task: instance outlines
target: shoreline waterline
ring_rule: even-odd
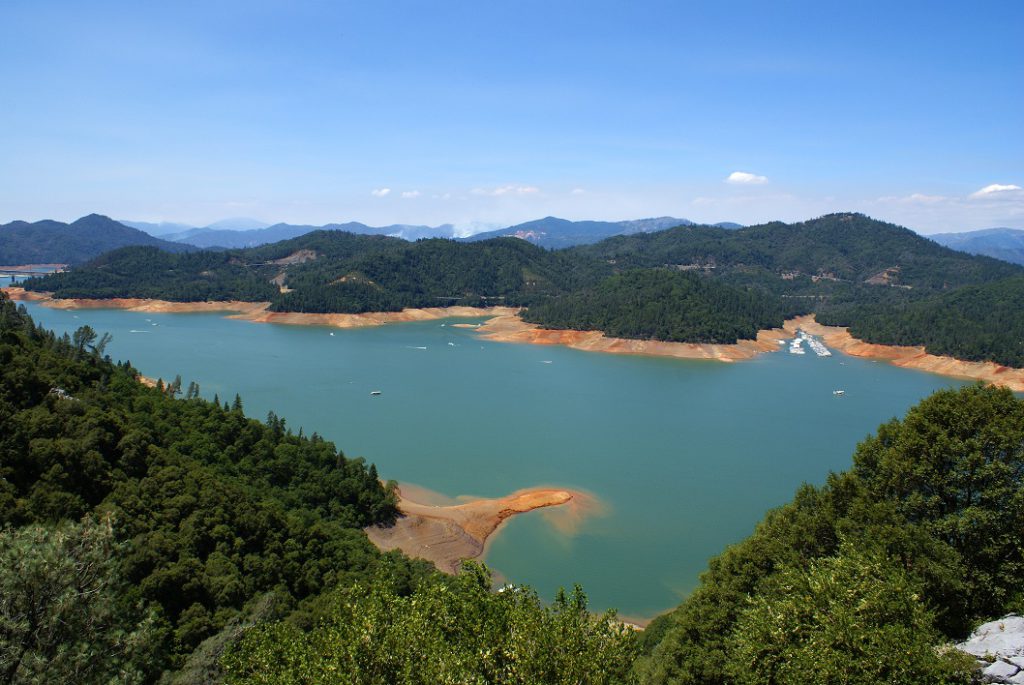
[[[779,351],[778,341],[793,337],[798,327],[823,338],[825,344],[847,355],[881,361],[903,368],[923,371],[946,377],[979,381],[1008,388],[1015,392],[1024,392],[1024,370],[988,362],[976,362],[929,354],[923,346],[897,346],[869,343],[853,337],[845,327],[826,326],[816,322],[813,314],[788,319],[782,328],[759,330],[757,340],[742,340],[734,344],[688,343],[606,337],[602,332],[544,328],[524,321],[518,316],[520,309],[511,307],[478,308],[465,306],[407,309],[397,312],[373,312],[357,314],[326,313],[269,312],[269,302],[216,301],[210,302],[181,302],[136,298],[91,299],[83,298],[56,299],[51,293],[33,292],[13,286],[1,289],[13,300],[32,301],[53,309],[118,309],[130,311],[161,313],[230,313],[227,318],[259,323],[354,328],[449,318],[489,318],[475,329],[489,341],[543,345],[560,345],[583,351],[729,362],[748,360],[765,353]]]

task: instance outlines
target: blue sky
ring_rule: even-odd
[[[703,221],[797,220],[836,210],[858,210],[926,232],[1024,225],[1024,5],[1014,2],[434,2],[60,2],[4,0],[0,11],[0,220],[72,219],[92,211],[127,219],[203,224],[233,216],[300,222],[509,224],[550,214],[573,218],[619,219],[669,215]]]

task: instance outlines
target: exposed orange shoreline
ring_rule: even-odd
[[[457,573],[462,560],[479,558],[485,551],[487,541],[506,519],[512,516],[542,508],[586,502],[586,495],[566,489],[534,488],[519,491],[504,497],[493,499],[476,499],[458,504],[427,504],[411,500],[399,490],[399,509],[403,514],[392,527],[371,526],[365,529],[371,541],[382,551],[398,549],[409,556],[427,559],[443,572]]]
[[[779,350],[778,340],[793,336],[784,329],[760,330],[756,340],[742,340],[734,344],[716,344],[669,342],[650,340],[625,339],[609,337],[598,331],[583,331],[556,329],[545,329],[523,321],[515,312],[494,317],[478,328],[484,338],[493,341],[550,345],[563,345],[580,350],[611,353],[662,356],[690,359],[706,359],[727,362],[750,359],[762,353]]]
[[[923,346],[890,346],[870,343],[854,338],[845,327],[826,326],[816,322],[812,314],[787,321],[786,328],[794,331],[798,327],[813,335],[821,336],[826,345],[848,355],[885,361],[895,366],[925,371],[945,376],[973,380],[980,380],[986,383],[1006,387],[1015,392],[1024,392],[1024,369],[1003,366],[992,362],[975,362],[959,360],[951,357],[928,354]]]
[[[488,321],[477,328],[484,338],[495,341],[547,345],[563,345],[584,351],[661,356],[689,359],[704,359],[728,362],[751,359],[762,353],[779,351],[778,340],[792,337],[798,327],[823,338],[827,345],[851,356],[882,360],[901,367],[921,370],[950,377],[981,381],[1006,387],[1016,392],[1024,392],[1024,369],[1003,366],[990,362],[974,362],[928,354],[923,348],[871,344],[855,338],[844,328],[819,325],[812,314],[785,321],[784,328],[759,331],[757,340],[747,340],[732,344],[700,344],[612,338],[600,332],[544,329],[520,320],[517,309],[506,307],[479,308],[467,307],[443,307],[360,314],[325,314],[269,312],[267,302],[171,302],[159,300],[122,298],[112,299],[55,299],[48,293],[29,292],[17,286],[3,289],[12,299],[38,301],[48,307],[63,309],[109,308],[162,313],[213,312],[232,312],[231,318],[263,323],[324,326],[348,328],[459,317],[491,317]]]

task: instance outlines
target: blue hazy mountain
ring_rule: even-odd
[[[938,234],[927,236],[940,244],[960,251],[992,257],[1013,263],[1024,265],[1024,230],[1000,227],[966,232]]]
[[[32,223],[16,221],[0,226],[0,264],[9,265],[40,263],[80,263],[117,248],[129,246],[153,246],[172,252],[181,252],[193,250],[191,245],[159,239],[147,233],[98,214],[90,214],[69,224],[51,220],[45,220]]]
[[[572,221],[551,216],[493,231],[480,233],[463,239],[467,241],[476,241],[499,237],[517,237],[546,248],[552,249],[584,244],[591,244],[612,236],[659,231],[682,225],[694,225],[691,220],[669,217],[663,217],[613,222],[601,221]]]
[[[332,223],[321,226],[281,223],[249,229],[230,228],[252,220],[228,220],[204,227],[191,227],[180,224],[156,224],[141,222],[123,222],[168,240],[185,243],[203,248],[247,248],[292,239],[316,230],[335,230],[368,235],[386,235],[412,241],[424,238],[457,238],[466,241],[475,241],[504,236],[518,237],[547,248],[556,248],[593,243],[610,236],[657,231],[681,225],[694,225],[690,220],[671,217],[663,217],[613,222],[599,221],[573,221],[552,217],[541,219],[508,227],[484,231],[465,237],[466,227],[458,228],[450,223],[437,226],[407,224],[395,224],[376,227],[358,222]],[[722,222],[714,226],[731,229],[741,228],[741,224]],[[179,230],[165,230],[172,227]]]
[[[435,226],[397,224],[375,227],[356,222],[326,224],[322,226],[310,225],[298,225],[283,223],[247,230],[217,229],[209,227],[195,228],[164,236],[167,239],[190,244],[203,248],[226,248],[231,249],[253,247],[295,238],[317,230],[333,230],[366,235],[383,235],[412,240],[429,237],[455,237],[455,228],[450,224]]]

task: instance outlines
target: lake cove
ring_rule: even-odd
[[[484,558],[504,580],[531,584],[547,599],[561,586],[582,584],[596,610],[616,606],[625,617],[648,618],[675,605],[692,589],[710,557],[749,534],[766,510],[787,502],[802,482],[821,484],[829,472],[847,468],[857,442],[938,388],[961,385],[960,381],[839,354],[829,357],[775,353],[732,364],[584,352],[563,347],[513,344],[483,340],[473,328],[453,327],[454,319],[348,330],[263,324],[228,319],[219,314],[164,314],[108,310],[56,310],[25,302],[36,321],[62,334],[86,324],[115,336],[106,351],[115,359],[127,359],[146,376],[199,382],[204,397],[230,400],[240,393],[247,415],[263,419],[272,410],[294,430],[315,431],[332,440],[350,457],[361,456],[377,464],[380,475],[445,495],[497,498],[525,488],[550,487],[587,493],[595,504],[584,509],[551,507],[509,518],[489,541]]]

